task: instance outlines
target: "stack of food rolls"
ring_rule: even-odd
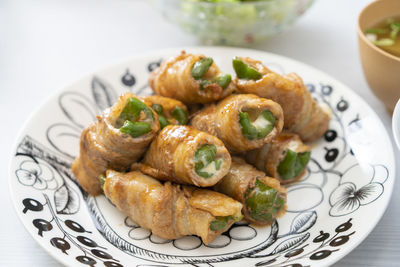
[[[149,84],[156,95],[139,97],[129,93],[124,94],[110,109],[105,110],[96,123],[89,126],[82,132],[79,155],[75,160],[72,168],[77,180],[88,193],[94,195],[104,192],[105,196],[120,210],[142,227],[165,239],[175,239],[187,235],[198,235],[206,245],[210,243],[234,223],[243,218],[250,223],[262,226],[270,225],[286,211],[287,195],[285,185],[300,181],[307,171],[307,165],[310,159],[311,147],[302,142],[317,140],[324,133],[329,125],[330,115],[311,96],[300,77],[295,74],[279,75],[269,70],[258,61],[248,58],[235,58],[232,63],[237,76],[232,80],[230,74],[224,74],[210,57],[183,52],[165,61],[150,75]]]

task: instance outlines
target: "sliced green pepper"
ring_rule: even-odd
[[[213,231],[219,231],[223,230],[228,226],[230,221],[235,221],[235,222],[240,220],[244,217],[240,214],[240,216],[217,216],[210,224],[210,229]]]
[[[226,89],[230,83],[231,81],[231,75],[229,74],[223,74],[225,75],[221,75],[216,78],[216,83],[222,87],[222,89]]]
[[[234,69],[238,78],[241,79],[257,80],[261,78],[262,76],[260,72],[259,72],[254,68],[245,63],[237,57],[235,57],[232,62],[233,66]]]
[[[250,216],[254,219],[258,221],[267,222],[271,223],[275,219],[278,212],[284,208],[285,200],[283,195],[273,188],[268,186],[262,182],[257,178],[256,183],[254,188],[248,189],[245,195],[245,204]]]
[[[140,112],[142,112],[143,111],[146,117],[146,120],[150,120],[153,121],[154,117],[152,112],[150,108],[144,103],[138,99],[133,97],[129,98],[124,108],[120,114],[116,122],[117,127],[121,127],[127,120],[133,122],[134,122],[140,118]]]
[[[185,125],[188,121],[188,115],[186,110],[182,108],[178,107],[176,107],[173,111],[172,113],[173,117],[177,120],[180,125]]]
[[[135,138],[138,137],[139,137],[152,131],[151,126],[149,123],[143,122],[132,122],[128,120],[126,120],[122,127],[120,129],[121,132],[128,134]]]
[[[265,137],[274,129],[275,125],[276,119],[272,113],[272,112],[268,110],[263,110],[254,122],[252,122],[248,113],[246,112],[239,112],[239,122],[242,128],[242,133],[247,139],[252,140],[256,138],[261,139]]]
[[[222,163],[222,159],[215,159],[217,152],[216,146],[214,145],[202,145],[196,150],[194,158],[195,166],[195,170],[198,175],[204,178],[208,178],[212,177],[215,173],[211,173],[203,171],[202,170],[203,168],[212,163],[215,164],[216,171],[220,168]]]
[[[193,65],[191,72],[192,77],[195,79],[199,79],[203,77],[209,69],[213,62],[213,59],[211,58],[203,58],[199,60]]]
[[[297,153],[287,148],[285,158],[279,163],[278,168],[278,172],[281,178],[284,179],[291,179],[296,177],[301,174],[302,171],[304,170],[308,163],[310,159],[310,153],[309,151],[300,153]]]
[[[166,126],[170,124],[170,123],[167,118],[163,115],[164,110],[161,104],[154,104],[150,107],[158,114],[160,126],[161,130],[162,129]]]

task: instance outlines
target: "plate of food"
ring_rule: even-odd
[[[364,240],[381,218],[389,202],[395,177],[394,156],[391,142],[381,121],[367,103],[340,82],[307,65],[278,55],[254,50],[218,47],[190,47],[157,51],[135,57],[128,61],[96,72],[63,89],[39,107],[23,127],[12,155],[9,174],[10,189],[17,214],[32,237],[51,255],[65,265],[85,266],[323,266],[332,264],[342,258]]]

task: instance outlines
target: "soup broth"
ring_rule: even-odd
[[[387,52],[395,56],[400,57],[400,16],[396,17],[390,18],[373,25],[365,30],[365,33],[368,39],[377,46]]]

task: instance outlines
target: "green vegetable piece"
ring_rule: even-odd
[[[106,178],[104,174],[100,174],[102,175],[98,175],[100,176],[98,177],[100,182],[101,188],[103,188],[106,180]]]
[[[256,181],[255,187],[248,189],[245,195],[245,206],[248,211],[250,216],[255,220],[263,222],[267,222],[272,223],[278,212],[284,208],[285,202],[284,196],[277,191],[273,188],[268,186],[262,182],[258,178]]]
[[[257,80],[261,78],[262,76],[260,72],[259,72],[254,68],[246,64],[241,60],[237,57],[235,57],[232,62],[233,66],[234,69],[238,78],[241,79]]]
[[[159,117],[160,128],[162,129],[171,123],[169,121],[165,116],[162,115],[157,116]]]
[[[220,170],[221,166],[223,162],[223,160],[221,159],[217,159],[215,162],[215,166],[216,170]]]
[[[200,169],[202,169],[209,164],[213,162],[216,156],[217,152],[215,145],[202,145],[196,150],[194,158],[195,166],[195,170],[198,175],[204,178],[209,178],[213,176],[213,173],[211,173],[205,172]]]
[[[185,125],[188,121],[188,114],[186,110],[182,108],[178,107],[176,107],[173,111],[172,113],[173,117],[177,120],[180,125]]]
[[[134,138],[139,137],[152,131],[151,126],[149,123],[143,122],[132,122],[128,120],[126,120],[122,127],[119,130],[123,133],[125,133],[130,135]]]
[[[162,105],[160,104],[154,104],[150,107],[159,115],[162,115],[164,111]]]
[[[367,29],[366,28],[365,33],[380,34],[384,34],[388,32],[388,30],[386,29],[374,28],[370,28],[372,29]]]
[[[117,127],[121,127],[127,120],[133,122],[134,122],[139,119],[141,110],[145,113],[146,119],[147,120],[153,121],[154,119],[153,114],[150,108],[144,103],[138,99],[133,97],[129,98],[124,108],[120,114],[116,122]]]
[[[224,216],[220,217],[216,217],[213,221],[211,221],[210,225],[210,229],[213,231],[220,231],[224,229],[228,226],[228,222],[231,216]]]
[[[224,89],[226,89],[230,83],[231,81],[231,75],[229,74],[224,74],[226,75],[221,75],[217,77],[216,82],[219,85]]]
[[[202,78],[209,69],[213,62],[213,59],[211,58],[203,58],[199,60],[193,65],[191,72],[191,74],[194,79],[198,79]]]
[[[242,128],[242,133],[247,139],[252,140],[256,138],[260,139],[264,138],[274,129],[276,120],[272,112],[268,110],[263,110],[260,114],[256,121],[251,122],[249,114],[246,112],[239,112],[239,122]]]
[[[392,46],[394,44],[394,40],[388,38],[384,38],[373,42],[375,45],[380,46]]]
[[[295,166],[295,170],[294,177],[296,177],[300,175],[306,167],[310,159],[311,154],[308,150],[307,152],[299,153],[297,155],[297,160]]]
[[[245,137],[250,140],[252,140],[256,138],[257,134],[257,130],[252,124],[250,120],[249,114],[246,112],[240,112],[239,115],[239,122],[242,128],[242,132]]]
[[[308,163],[310,159],[310,153],[309,151],[301,153],[297,153],[287,148],[285,158],[279,163],[278,168],[278,174],[279,172],[281,178],[286,180],[287,179],[291,179],[296,177],[301,174],[302,171],[304,170]]]

